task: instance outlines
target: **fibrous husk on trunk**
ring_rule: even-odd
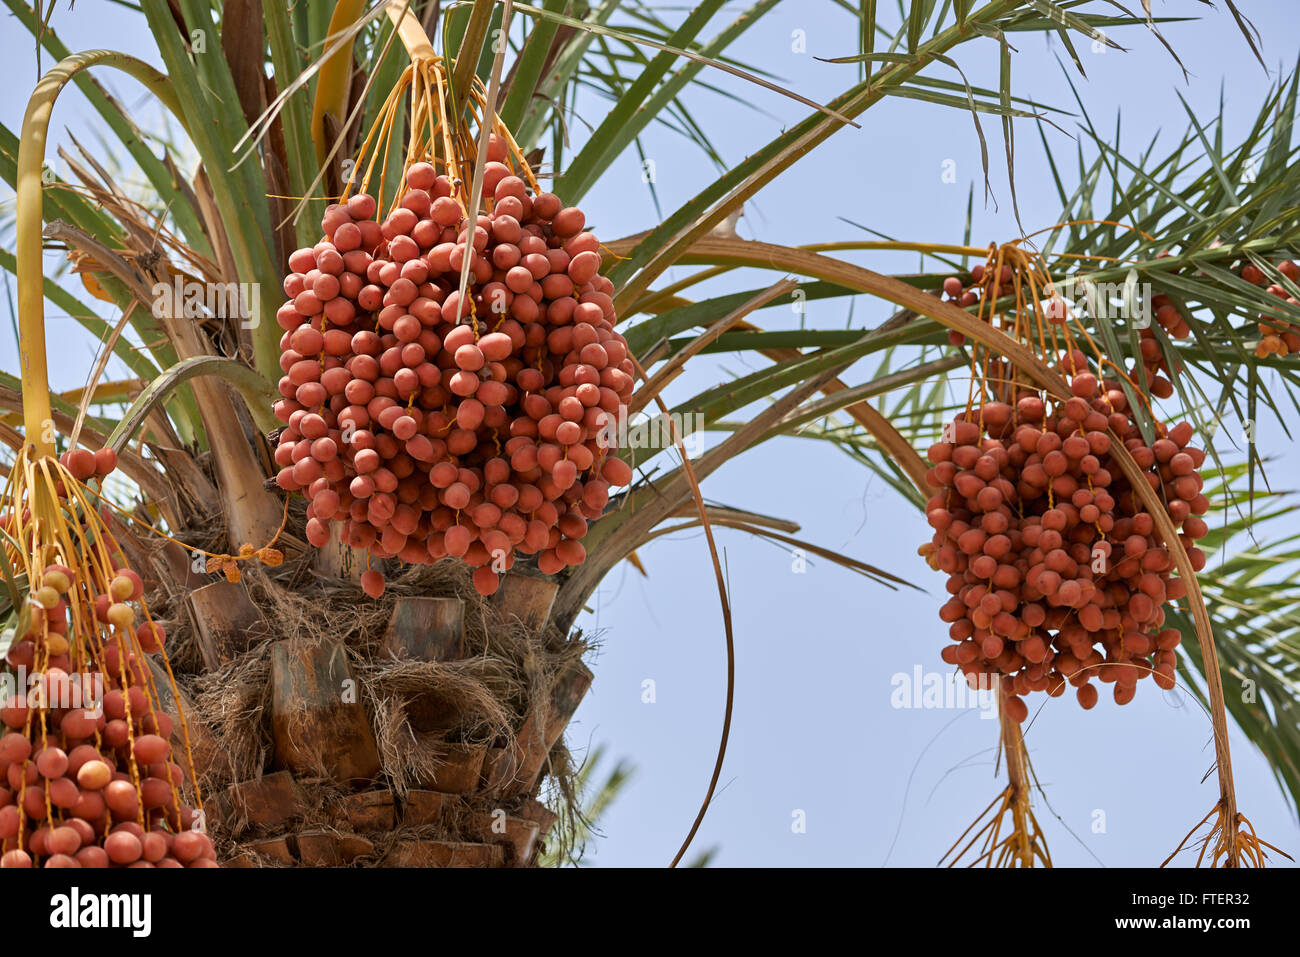
[[[541,844],[521,840],[527,820],[538,818],[533,792],[476,786],[461,794],[445,793],[435,823],[404,824],[400,811],[413,793],[417,798],[441,779],[446,790],[460,753],[483,760],[494,751],[522,754],[524,743],[515,738],[533,715],[546,713],[558,678],[575,667],[589,646],[578,634],[568,638],[550,622],[539,628],[476,594],[467,567],[449,560],[414,568],[390,580],[381,599],[370,599],[352,582],[324,578],[312,570],[310,555],[286,545],[287,560],[278,568],[243,565],[242,584],[263,622],[246,650],[213,670],[205,670],[191,619],[184,609],[189,589],[165,582],[154,598],[160,613],[172,619],[171,643],[178,680],[194,703],[195,717],[217,744],[197,773],[205,791],[215,795],[277,771],[271,695],[272,649],[279,642],[299,651],[335,642],[341,648],[372,731],[382,770],[373,782],[351,786],[301,769],[293,775],[303,803],[290,825],[260,826],[221,800],[210,824],[223,859],[249,866],[282,866],[287,862],[278,839],[286,835],[287,860],[303,864],[377,865],[399,859],[497,860],[497,852],[466,851],[460,844],[506,844],[506,860],[513,860],[509,842],[517,849]],[[385,645],[398,601],[417,596],[457,598],[463,602],[463,656],[451,661],[416,660]],[[362,839],[342,809],[348,797],[368,787],[388,790],[396,803],[395,827],[367,830]],[[573,790],[561,782],[571,769],[561,741],[547,768],[558,784],[550,789],[567,818]],[[196,530],[186,541],[215,544],[225,539],[219,529]],[[286,532],[291,542],[303,518],[292,507]],[[294,833],[308,835],[300,846]]]

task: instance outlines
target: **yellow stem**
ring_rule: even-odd
[[[55,454],[49,389],[44,322],[44,296],[42,262],[43,183],[42,173],[49,122],[55,101],[65,85],[82,70],[93,65],[108,65],[124,71],[142,84],[185,124],[183,114],[168,77],[136,58],[108,50],[94,50],[68,56],[40,79],[29,101],[20,134],[16,181],[16,263],[25,437],[34,458]]]
[[[368,133],[359,151],[357,169],[361,166],[369,154],[369,161],[359,187],[362,192],[368,191],[370,179],[375,165],[381,155],[378,143],[385,136],[384,132],[392,122],[392,118],[400,103],[400,99],[411,79],[412,70],[409,66],[399,78],[397,83],[386,99]],[[350,183],[345,185],[344,196],[350,191]],[[372,143],[375,147],[372,154]]]
[[[390,0],[385,10],[397,29],[399,36],[409,55],[413,61],[436,58],[437,55],[431,42],[423,28],[410,9],[410,3],[403,0]]]
[[[318,73],[316,95],[314,100],[311,131],[319,165],[324,166],[331,146],[326,141],[324,117],[327,112],[342,124],[347,114],[347,99],[350,86],[353,42],[349,38],[331,55],[324,60]],[[365,9],[365,0],[338,0],[332,15],[325,43],[326,50],[335,42],[337,37],[355,23]]]

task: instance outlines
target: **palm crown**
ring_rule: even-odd
[[[185,281],[278,290],[292,250],[316,244],[327,203],[353,181],[359,155],[400,172],[412,124],[399,108],[385,142],[365,145],[409,62],[409,37],[393,28],[403,15],[418,21],[443,60],[453,97],[477,82],[548,189],[575,205],[655,122],[680,133],[718,174],[644,234],[604,238],[620,330],[645,373],[629,405],[717,431],[719,440],[700,455],[684,456],[680,434],[634,458],[639,476],[586,533],[586,562],[558,576],[551,621],[567,635],[601,578],[661,534],[694,526],[735,528],[830,558],[880,583],[899,584],[889,572],[798,539],[790,522],[706,502],[699,485],[724,462],[770,438],[794,433],[831,442],[920,509],[930,496],[922,452],[968,404],[952,401],[944,377],[990,355],[1006,356],[1038,388],[1058,388],[1054,357],[1021,348],[970,304],[942,300],[945,279],[970,289],[973,265],[998,265],[1005,250],[859,236],[799,248],[740,240],[726,226],[772,180],[886,97],[911,98],[970,113],[988,165],[987,126],[998,124],[1013,175],[1015,142],[1041,133],[1048,109],[1017,94],[1013,37],[1030,32],[1057,35],[1081,71],[1075,42],[1114,44],[1124,30],[1160,29],[1150,12],[1082,0],[899,3],[898,14],[840,1],[859,21],[856,82],[822,105],[779,88],[760,68],[732,60],[728,50],[778,2],[762,0],[719,27],[722,0],[707,0],[671,22],[651,5],[559,0],[378,5],[139,0],[135,5],[156,42],[166,75],[122,55],[97,50],[74,61],[58,37],[58,10],[4,0],[46,57],[61,64],[32,101],[47,111],[60,82],[76,83],[118,143],[115,163],[78,143],[59,151],[68,175],[41,178],[42,155],[27,145],[41,124],[39,108],[21,132],[0,128],[0,176],[19,193],[17,253],[0,250],[0,263],[20,279],[24,348],[39,348],[41,298],[76,319],[102,344],[103,357],[86,391],[46,397],[39,378],[0,377],[3,402],[31,425],[51,418],[60,438],[114,447],[148,514],[180,538],[215,514],[225,518],[229,550],[276,539],[292,554],[307,549],[267,482],[270,450],[257,434],[278,426],[270,411],[281,359],[278,297],[263,292],[254,317],[206,307],[185,321],[156,312],[157,288]],[[1300,285],[1277,264],[1298,251],[1300,183],[1292,137],[1300,75],[1281,78],[1241,142],[1225,143],[1221,124],[1188,114],[1187,132],[1174,146],[1122,152],[1077,103],[1095,158],[1069,167],[1048,150],[1062,224],[1019,245],[1058,286],[1111,291],[1136,306],[1139,286],[1175,310],[1174,320],[1144,326],[1080,300],[1077,323],[1117,367],[1159,366],[1168,373],[1122,383],[1135,410],[1165,386],[1202,437],[1226,419],[1287,421],[1299,361],[1284,335],[1300,321]],[[1220,772],[1228,771],[1224,709],[1262,752],[1294,803],[1300,796],[1300,617],[1294,536],[1279,532],[1293,510],[1266,487],[1267,465],[1249,441],[1241,448],[1208,444],[1209,532],[1200,547],[1222,553],[1199,572],[1200,594],[1168,613],[1188,652],[1181,674],[1218,716]],[[807,116],[728,169],[686,105],[688,90],[712,86],[721,71],[744,78],[757,96],[795,96]],[[764,330],[754,314],[797,290],[809,301],[874,295],[898,311],[875,328]],[[88,66],[127,69],[174,113],[181,148],[142,133]],[[686,396],[670,386],[695,355],[756,354],[771,363]],[[956,58],[972,40],[993,41],[1001,64],[997,89],[971,86]],[[1019,812],[1030,790],[1018,729],[1003,721],[1011,781],[998,814]],[[924,271],[886,276],[839,257],[848,251],[919,253]],[[972,853],[1027,863],[1048,858],[1020,817],[1010,838]],[[608,111],[587,131],[574,130],[568,112],[580,91],[605,97]],[[63,249],[85,288],[39,273],[41,246]],[[796,276],[744,289],[732,274],[747,266]],[[1253,682],[1259,697],[1249,702],[1221,693],[1222,676]],[[1230,771],[1222,784],[1227,831],[1237,834]],[[1254,49],[1253,28],[1230,1],[1224,12]],[[374,190],[385,209],[400,185],[393,175]],[[1234,863],[1258,846],[1229,844],[1219,857]],[[726,630],[731,639],[725,584],[714,552]],[[149,186],[144,196],[122,185],[141,177]],[[5,441],[20,448],[24,439],[5,425]],[[670,266],[692,270],[669,284]],[[1145,436],[1157,423],[1137,415]]]

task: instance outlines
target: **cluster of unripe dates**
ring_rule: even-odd
[[[584,213],[543,192],[534,195],[504,162],[505,147],[493,135],[483,187],[493,206],[470,224],[449,179],[428,162],[410,165],[398,206],[379,222],[375,198],[362,192],[326,210],[321,243],[293,253],[277,320],[283,329],[277,457],[279,486],[309,497],[307,537],[318,548],[329,542],[331,522],[342,522],[341,540],[376,556],[420,565],[451,555],[475,567],[473,581],[480,594],[492,594],[517,555],[535,555],[538,568],[549,575],[584,561],[587,524],[602,515],[612,487],[630,484],[633,470],[616,455],[614,424],[632,393],[634,366],[624,338],[614,330],[613,284],[602,275],[599,242],[585,227]],[[383,577],[372,569],[361,580],[371,595],[382,593]],[[472,270],[467,297],[458,294],[466,256]]]
[[[1119,437],[1162,502],[1197,571],[1206,559],[1194,543],[1209,531],[1201,516],[1209,509],[1198,470],[1206,454],[1190,444],[1194,429],[1185,422],[1165,430],[1148,446],[1117,380],[1100,378],[1081,351],[1063,356],[1057,370],[1070,381],[1071,397],[1057,401],[1026,388],[1008,390],[1001,400],[984,401],[946,427],[944,437],[929,449],[928,483],[935,491],[926,508],[934,538],[920,549],[932,567],[947,574],[948,600],[939,611],[953,642],[942,650],[943,661],[960,667],[972,685],[997,675],[1008,715],[1019,722],[1028,715],[1023,696],[1039,690],[1058,697],[1070,683],[1084,709],[1099,700],[1093,679],[1112,684],[1116,703],[1132,701],[1138,681],[1150,674],[1161,688],[1173,687],[1180,631],[1165,627],[1165,605],[1186,594],[1168,547],[1114,457],[1112,434]]]
[[[32,612],[29,628],[7,650],[6,661],[20,680],[0,705],[0,867],[216,867],[215,851],[194,810],[182,802],[180,790],[187,778],[170,745],[173,723],[150,692],[150,671],[140,654],[160,651],[166,638],[162,627],[150,621],[137,622],[134,604],[142,598],[143,586],[138,574],[124,567],[113,570],[106,592],[89,599],[74,570],[55,563],[44,568],[31,595]],[[70,603],[84,603],[83,614],[95,615],[94,638],[70,647],[69,629],[87,625],[69,617]]]

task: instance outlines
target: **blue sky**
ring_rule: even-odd
[[[693,846],[719,848],[717,864],[734,866],[889,865],[931,866],[1002,786],[993,769],[997,728],[974,709],[901,709],[892,705],[893,675],[938,671],[947,628],[937,617],[944,584],[914,553],[930,532],[922,516],[862,468],[824,443],[791,438],[770,443],[724,466],[704,486],[712,500],[799,521],[803,537],[891,570],[926,591],[892,591],[816,559],[800,574],[787,551],[723,529],[717,535],[728,569],[737,645],[736,702],[730,747],[717,796]],[[658,540],[640,552],[648,578],[624,564],[607,578],[580,624],[598,639],[593,687],[569,729],[571,749],[606,745],[607,763],[622,755],[636,765],[634,777],[603,819],[588,860],[596,866],[661,865],[670,860],[691,824],[711,773],[721,723],[725,675],[723,630],[708,552],[702,536],[692,533]],[[1192,701],[1143,683],[1135,702],[1121,709],[1107,699],[1085,714],[1067,697],[1049,702],[1026,737],[1043,792],[1035,806],[1057,863],[1083,866],[1158,865],[1217,797],[1209,720]],[[906,100],[886,100],[766,188],[741,219],[740,236],[789,244],[864,238],[840,216],[902,239],[961,243],[969,184],[977,182],[974,245],[1016,236],[997,118],[985,117],[997,209],[981,205],[979,146],[968,114]],[[1225,12],[1182,0],[1155,6],[1157,15],[1193,12],[1203,20],[1163,28],[1193,75],[1187,83],[1169,55],[1141,28],[1116,34],[1127,53],[1078,44],[1088,79],[1070,72],[1095,123],[1110,129],[1121,112],[1124,141],[1133,149],[1163,129],[1171,144],[1188,122],[1177,92],[1206,120],[1224,98],[1229,143],[1244,131],[1269,87],[1300,53],[1292,4],[1276,0],[1246,4],[1262,34],[1266,75]],[[857,67],[816,61],[856,53],[855,22],[828,0],[787,0],[744,36],[731,55],[769,71],[805,96],[826,100],[852,83]],[[726,160],[736,162],[806,114],[806,107],[717,74],[709,79],[753,104],[754,110],[701,90],[688,103]],[[1300,849],[1300,828],[1262,759],[1234,728],[1232,741],[1239,800],[1261,835],[1291,852]],[[603,238],[634,234],[657,221],[638,157],[631,151],[582,202]],[[111,46],[158,61],[140,18],[110,3],[82,0],[71,15],[61,4],[53,23],[70,49]],[[665,211],[692,197],[714,174],[696,148],[657,128],[644,137]],[[1038,34],[1018,34],[1012,75],[1017,94],[1067,110],[1076,106],[1057,59],[1061,45]],[[1029,232],[1057,222],[1059,209],[1035,129],[1018,125],[1016,183],[1022,219]],[[36,69],[29,39],[7,24],[0,45],[12,79],[0,94],[0,120],[16,130]],[[95,348],[68,319],[49,316],[55,386],[82,385]],[[761,359],[699,360],[671,394],[681,399],[721,376],[758,369]],[[66,125],[86,144],[98,143],[85,102],[73,91],[55,109],[52,140],[67,144]],[[997,44],[978,39],[955,54],[973,84],[997,86]],[[1258,438],[1262,454],[1275,456],[1274,483],[1295,475],[1296,452],[1278,427],[1264,422]],[[806,321],[819,328],[843,328],[850,320],[846,303],[810,302]],[[159,112],[130,81],[104,73],[101,78],[150,123]],[[575,142],[604,115],[603,100],[580,98],[571,128]],[[1072,163],[1076,117],[1066,116],[1047,140],[1059,159]],[[871,327],[890,315],[890,305],[859,298],[851,318],[854,327]],[[879,271],[915,270],[913,256],[848,254]],[[764,286],[778,275],[746,270],[708,288],[716,291]],[[785,303],[757,317],[770,328],[794,326],[798,319]],[[0,367],[16,370],[16,346],[8,334],[0,345]],[[730,22],[744,7],[729,3],[706,35]],[[942,180],[946,161],[955,163],[956,183]],[[867,366],[844,377],[852,384],[871,374]],[[644,701],[647,680],[654,682],[654,703]]]

